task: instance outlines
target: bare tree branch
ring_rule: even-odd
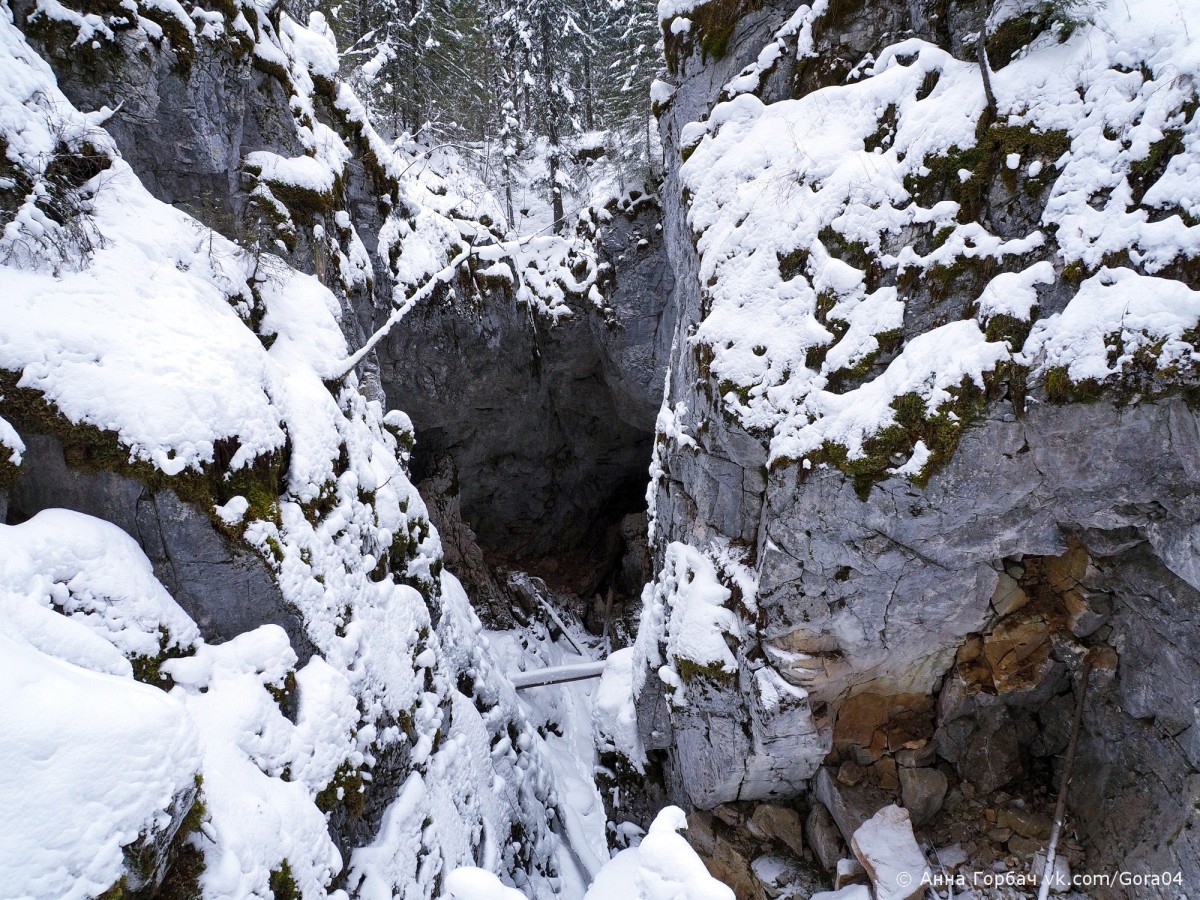
[[[986,23],[981,26],[977,43],[977,59],[982,78],[986,102],[986,110],[990,118],[994,118],[997,112],[997,102],[992,86],[990,68],[987,56],[986,47],[987,32]]]
[[[1065,821],[1067,796],[1080,733],[1083,711],[1092,665],[1092,657],[1089,653],[1082,662],[1080,685],[1075,707],[1070,738],[1063,766],[1055,812],[1052,832],[1046,855],[1046,863],[1039,887],[1038,900],[1047,900],[1049,894],[1057,853],[1058,842]]]

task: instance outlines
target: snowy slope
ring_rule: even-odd
[[[134,682],[129,657],[152,657],[161,646],[190,647],[198,637],[195,626],[154,579],[149,564],[134,541],[114,526],[79,514],[53,509],[16,528],[0,524],[0,689],[6,699],[0,710],[0,860],[7,896],[91,897],[111,887],[123,874],[122,847],[170,827],[192,801],[200,759],[198,729],[177,700],[155,688]]]
[[[266,560],[318,653],[301,668],[281,629],[267,624],[219,646],[210,645],[154,579],[142,552],[104,523],[55,511],[7,531],[0,542],[4,695],[21,699],[5,707],[0,739],[5,890],[32,897],[90,896],[140,877],[133,861],[142,837],[169,842],[202,780],[203,816],[185,841],[203,854],[205,897],[266,897],[289,886],[301,896],[433,897],[450,868],[480,861],[540,898],[555,885],[554,781],[532,738],[529,726],[477,635],[481,629],[457,580],[441,570],[439,541],[405,472],[408,420],[360,394],[355,375],[326,382],[348,356],[335,295],[270,253],[247,251],[148,195],[94,117],[74,110],[5,12],[0,17],[0,130],[7,158],[2,188],[16,209],[0,240],[0,365],[21,392],[18,422],[55,416],[65,429],[87,424],[118,440],[132,465],[125,472],[205,479],[226,496],[232,483],[255,485],[255,496],[236,495],[202,511]],[[282,39],[261,30],[256,52],[274,54],[294,75],[321,69],[329,44],[317,33],[285,21]],[[383,813],[368,842],[343,856],[329,814],[369,804]],[[333,166],[342,157],[332,136],[313,122],[310,159]],[[313,165],[265,158],[257,164],[276,179],[307,179]],[[14,464],[21,440],[5,421],[0,436]],[[30,830],[23,809],[46,807],[45,830]],[[282,483],[260,476],[286,458]]]

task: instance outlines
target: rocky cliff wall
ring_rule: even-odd
[[[651,505],[659,575],[643,618],[645,675],[635,675],[644,750],[664,761],[673,799],[735,818],[722,804],[784,796],[807,810],[808,786],[843,819],[842,792],[910,800],[909,785],[949,776],[953,803],[1002,805],[1033,783],[1049,784],[1084,655],[1095,657],[1072,805],[1090,862],[1196,876],[1192,687],[1200,673],[1186,644],[1196,583],[1189,551],[1197,514],[1193,343],[1173,362],[1153,347],[1143,364],[1120,354],[1141,324],[1108,335],[1107,362],[1085,373],[1068,348],[1049,359],[1039,338],[1075,316],[1094,316],[1092,332],[1114,331],[1092,289],[1118,283],[1134,299],[1139,278],[1178,295],[1179,335],[1193,341],[1196,244],[1170,174],[1191,158],[1179,143],[1132,147],[1141,118],[1110,118],[1108,138],[1127,150],[1111,163],[1121,186],[1091,189],[1075,175],[1099,150],[1081,125],[1033,111],[1071,102],[1025,84],[1019,68],[1097,34],[1091,21],[1057,21],[1046,4],[750,4],[706,4],[668,9],[669,86],[657,88],[668,165],[663,218],[678,318],[669,389],[659,424]],[[1146,235],[1126,230],[1123,245],[1086,253],[1075,239],[1079,192],[1112,217],[1105,241],[1123,216],[1180,226],[1184,250],[1151,263]],[[686,584],[713,577],[726,614],[710,618],[729,655],[688,632]],[[1186,85],[1159,122],[1193,133],[1195,93]],[[1162,55],[1128,85],[1152,93],[1176,77]],[[996,109],[986,99],[973,37],[985,22]],[[955,329],[969,330],[996,362],[965,366]],[[710,559],[679,580],[680,544]],[[1117,51],[1103,51],[1110,77],[1126,77]],[[1091,116],[1091,94],[1074,114]],[[1126,206],[1104,205],[1114,189]]]
[[[604,530],[643,504],[645,476],[673,325],[666,311],[672,277],[662,255],[658,206],[652,198],[614,202],[604,211],[595,244],[602,272],[602,306],[585,297],[568,298],[569,314],[552,321],[498,288],[485,295],[425,304],[415,309],[379,350],[381,380],[390,400],[408,411],[419,434],[414,463],[419,477],[429,472],[436,457],[448,455],[456,467],[463,514],[485,548],[510,561],[566,553],[585,543],[602,543]]]
[[[454,464],[463,515],[485,547],[504,559],[538,558],[600,544],[624,514],[641,507],[645,472],[673,327],[666,310],[672,276],[663,256],[656,199],[639,192],[584,214],[578,239],[598,292],[579,291],[552,308],[518,292],[512,279],[464,275],[416,306],[362,364],[369,390],[379,381],[390,406],[406,410],[420,434],[414,465],[418,479],[430,474],[435,460],[447,454]],[[105,126],[119,149],[152,194],[248,247],[281,255],[293,266],[320,276],[342,303],[341,325],[353,347],[387,320],[393,300],[422,286],[406,258],[446,255],[464,240],[497,247],[485,213],[454,193],[455,181],[433,174],[401,183],[387,153],[328,71],[298,52],[290,62],[269,49],[274,43],[295,46],[275,7],[227,40],[174,26],[153,40],[119,23],[96,50],[73,41],[75,23],[54,20],[29,2],[14,10],[53,67],[62,91],[81,109],[114,111]],[[328,160],[336,175],[323,193],[271,179],[255,164],[255,155],[327,162],[318,149],[327,130],[348,157]],[[511,269],[524,259],[519,253],[501,264]],[[614,565],[610,553],[593,568]],[[247,315],[256,329],[261,310]]]

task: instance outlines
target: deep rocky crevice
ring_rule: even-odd
[[[450,564],[498,623],[509,622],[510,593],[504,586],[509,571],[524,571],[541,578],[557,593],[577,597],[582,620],[600,629],[596,610],[610,591],[617,597],[615,618],[625,617],[648,577],[644,536],[648,469],[674,320],[669,303],[673,277],[659,240],[659,209],[654,202],[640,202],[628,212],[615,212],[597,240],[598,253],[613,266],[605,292],[606,314],[584,297],[571,300],[572,315],[554,323],[543,322],[508,294],[495,290],[475,304],[465,298],[424,304],[414,309],[378,351],[380,380],[390,405],[403,409],[413,420],[417,438],[410,465],[450,551]]]
[[[1074,865],[1182,866],[1200,884],[1200,710],[1193,697],[1200,660],[1191,646],[1200,600],[1195,552],[1197,430],[1194,404],[1175,399],[1017,408],[1011,395],[983,407],[953,459],[925,485],[891,482],[858,494],[832,469],[815,479],[791,462],[768,471],[763,441],[728,417],[690,347],[670,345],[701,314],[699,264],[673,172],[660,209],[650,202],[613,216],[596,241],[599,254],[614,267],[603,314],[586,297],[571,300],[572,315],[552,324],[500,289],[419,303],[378,349],[377,374],[387,407],[406,411],[417,431],[410,469],[443,540],[448,568],[462,579],[486,624],[500,629],[541,617],[547,598],[620,647],[633,636],[641,588],[654,578],[654,551],[647,539],[648,472],[666,365],[676,363],[673,399],[690,408],[698,449],[674,450],[656,496],[660,540],[737,546],[758,579],[754,626],[733,679],[696,679],[692,708],[673,709],[658,686],[638,699],[649,763],[643,777],[608,758],[613,819],[647,822],[668,801],[689,807],[693,841],[715,872],[748,897],[755,855],[779,850],[831,870],[865,816],[888,802],[906,805],[921,836],[940,846],[962,841],[975,866],[1033,854],[1044,844],[1082,658],[1096,652],[1071,803],[1073,832],[1064,849]],[[121,476],[72,471],[54,438],[26,434],[30,455],[10,494],[0,493],[0,520],[17,523],[50,506],[67,506],[114,521],[139,540],[159,577],[215,643],[267,620],[284,626],[303,662],[313,651],[262,560],[228,545],[196,509]],[[239,199],[236,158],[249,146],[280,146],[292,125],[264,119],[261,134],[245,132],[251,104],[217,63],[201,60],[188,86],[147,63],[145,96],[133,95],[179,125],[170,98],[213,82],[214,119],[235,121],[212,172],[175,171],[137,141],[145,122],[119,118],[111,128],[152,190],[168,201],[201,195],[213,208],[192,210],[218,227]],[[798,72],[789,60],[768,77],[762,96],[774,100],[841,80],[843,64],[911,29],[965,53],[957,38],[980,4],[910,4],[881,27],[870,4],[846,4],[821,39],[826,58]],[[705,111],[716,88],[760,49],[788,3],[744,16],[725,59],[690,66],[663,126],[668,140]],[[762,723],[756,717],[753,675],[765,669],[810,692],[802,712]],[[970,300],[965,289],[906,311],[906,329],[917,333]],[[62,81],[89,108],[109,98],[72,61]],[[382,317],[375,298],[354,297],[344,304],[363,323]],[[1044,297],[1049,313],[1066,295]]]

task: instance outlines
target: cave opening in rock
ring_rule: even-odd
[[[413,453],[419,488],[442,537],[450,569],[463,580],[481,612],[496,625],[510,625],[513,607],[523,602],[510,582],[516,572],[535,577],[593,633],[606,632],[606,621],[622,644],[631,635],[637,597],[652,574],[647,539],[646,493],[650,453],[649,435],[613,458],[574,461],[563,483],[534,486],[519,502],[523,504],[536,494],[542,513],[521,521],[510,521],[512,503],[529,474],[529,468],[553,463],[509,458],[490,461],[484,471],[471,467],[470,456],[449,451]],[[477,490],[477,484],[490,478],[512,484],[497,490]]]

